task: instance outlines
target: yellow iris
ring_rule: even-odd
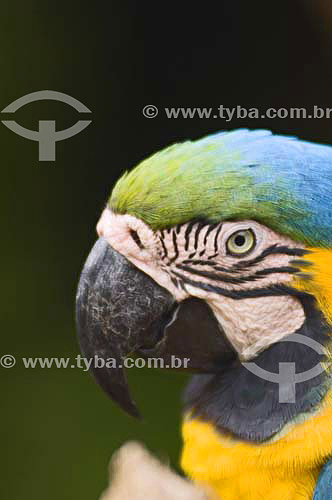
[[[238,256],[246,254],[254,248],[255,244],[255,237],[253,231],[249,229],[245,230],[241,230],[236,232],[231,235],[227,241],[226,246],[228,252],[232,255]]]

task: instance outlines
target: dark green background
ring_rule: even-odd
[[[202,3],[97,2],[22,0],[1,2],[0,25],[0,109],[27,93],[46,89],[64,92],[77,98],[92,110],[93,123],[78,136],[57,144],[56,163],[38,163],[37,144],[17,136],[0,124],[1,164],[1,355],[9,353],[17,357],[17,366],[11,369],[0,368],[1,414],[0,497],[7,500],[96,499],[106,483],[106,467],[112,452],[127,439],[141,439],[160,456],[169,456],[173,465],[177,466],[179,450],[180,394],[186,378],[150,370],[132,370],[129,374],[137,401],[145,417],[144,423],[136,422],[123,414],[105,397],[88,374],[76,369],[23,369],[21,356],[75,357],[78,352],[75,335],[74,314],[75,289],[81,268],[95,237],[95,225],[114,181],[120,173],[151,153],[174,141],[196,137],[222,129],[267,127],[274,131],[332,144],[332,120],[234,120],[230,123],[214,119],[166,119],[162,111],[165,106],[209,106],[286,107],[332,107],[332,80],[331,67],[332,13],[328,1],[225,1]],[[79,118],[74,110],[61,103],[45,102],[28,105],[17,112],[15,119],[23,126],[37,129],[39,119],[56,119],[58,130],[71,125]],[[142,109],[147,103],[160,107],[158,118],[148,120],[142,116]]]

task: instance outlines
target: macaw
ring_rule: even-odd
[[[194,373],[185,394],[182,434],[184,443],[181,464],[188,478],[207,487],[221,500],[332,500],[332,401],[331,381],[332,279],[332,148],[261,130],[240,130],[214,134],[199,140],[172,145],[146,159],[117,182],[97,226],[98,238],[83,269],[77,293],[77,324],[81,350],[86,357],[117,360],[116,366],[91,367],[97,382],[124,410],[136,417],[139,413],[129,391],[123,363],[129,355],[163,359],[169,367],[173,358],[189,359],[187,368]]]

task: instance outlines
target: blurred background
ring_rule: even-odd
[[[93,123],[80,134],[66,141],[58,142],[56,162],[38,162],[38,144],[14,134],[0,123],[1,165],[1,324],[1,354],[11,354],[17,358],[16,366],[10,369],[0,368],[1,420],[1,470],[0,497],[9,500],[97,499],[107,480],[107,464],[113,451],[129,438],[143,440],[150,449],[177,467],[181,444],[179,430],[182,390],[187,377],[177,374],[169,375],[153,370],[131,370],[129,376],[134,393],[145,419],[139,423],[125,415],[106,398],[88,374],[78,369],[24,369],[21,357],[75,357],[78,353],[74,321],[74,297],[80,270],[95,239],[95,225],[116,178],[146,156],[171,143],[217,131],[241,127],[264,128],[310,140],[332,144],[332,119],[234,119],[230,122],[220,119],[167,119],[163,107],[231,107],[236,106],[266,108],[314,107],[332,108],[332,5],[330,0],[300,0],[271,2],[246,0],[210,2],[197,6],[192,2],[149,2],[83,1],[3,0],[1,6],[0,52],[0,109],[23,95],[40,90],[55,90],[71,95],[91,109]],[[79,119],[78,113],[65,104],[46,101],[27,105],[16,112],[15,119],[21,126],[37,130],[39,119],[56,120],[58,130],[71,126]],[[160,114],[154,119],[144,118],[142,108],[149,104],[157,105]]]

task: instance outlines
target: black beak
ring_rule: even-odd
[[[201,372],[214,373],[223,369],[227,363],[233,359],[234,352],[220,328],[211,310],[204,302],[197,299],[189,299],[178,304],[170,293],[133,265],[113,248],[101,237],[93,247],[82,272],[78,288],[76,304],[76,317],[79,341],[83,356],[91,360],[91,369],[97,381],[104,391],[127,412],[135,417],[140,415],[130,395],[123,363],[130,354],[140,353],[146,357],[156,357],[163,359],[166,367],[172,367],[172,355],[179,359],[189,358],[186,368]]]

